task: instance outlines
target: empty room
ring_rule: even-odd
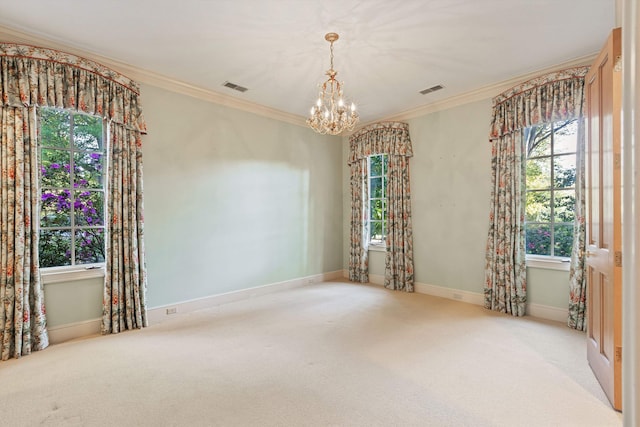
[[[73,1],[24,0],[0,3],[0,426],[640,426],[639,282],[640,264],[640,151],[637,147],[638,8],[634,0],[340,0],[149,0]]]

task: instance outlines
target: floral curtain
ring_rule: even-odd
[[[413,245],[410,190],[409,158],[405,156],[389,155],[388,166],[387,209],[388,213],[387,220],[385,275],[384,286],[390,289],[414,292],[413,257]]]
[[[484,294],[486,308],[519,316],[525,315],[526,291],[526,282],[524,212],[525,170],[523,166],[524,158],[523,142],[518,131],[492,140],[492,171],[490,213],[490,226],[488,236]]]
[[[139,328],[148,326],[146,307],[146,266],[144,254],[144,231],[141,135],[139,131],[126,128],[113,122],[110,127],[110,158],[108,172],[108,224],[106,244],[106,271],[103,306],[102,334],[115,333],[123,330]]]
[[[578,125],[578,143],[576,157],[576,178],[575,182],[576,198],[575,216],[576,220],[574,228],[572,253],[570,266],[569,283],[569,304],[568,327],[586,332],[587,325],[586,320],[586,262],[585,258],[586,242],[586,227],[585,218],[586,212],[585,193],[585,148],[586,144],[585,139],[585,129],[584,120],[579,120]]]
[[[525,151],[523,145],[522,130],[534,125],[582,117],[584,78],[589,67],[575,67],[552,73],[530,80],[503,93],[493,99],[493,113],[490,131],[490,140],[492,144],[492,184],[490,208],[490,225],[487,239],[484,295],[486,308],[519,316],[525,315],[526,293],[526,281],[524,217],[524,199],[525,181],[524,161]],[[572,259],[572,265],[577,265],[580,259]]]
[[[354,161],[350,164],[351,204],[350,239],[349,262],[349,281],[365,283],[369,282],[368,267],[368,226],[367,215],[368,185],[366,185],[368,177],[367,170],[367,157]]]
[[[0,359],[17,358],[48,347],[43,286],[39,273],[38,230],[38,172],[36,124],[35,109],[22,106],[8,106],[4,102],[0,107],[0,112],[2,119],[0,141],[0,234]]]
[[[352,219],[355,214],[354,206],[364,206],[356,197],[364,192],[357,190],[357,186],[367,188],[367,157],[373,154],[388,154],[387,187],[387,223],[385,273],[385,287],[410,292],[414,291],[412,226],[411,221],[409,174],[409,157],[413,156],[408,124],[397,122],[382,122],[365,127],[350,137],[350,146],[349,163],[352,168]],[[364,233],[363,241],[368,241],[368,234],[362,225],[351,221],[352,250],[366,251],[366,247],[354,248],[354,237]],[[353,172],[353,166],[357,162],[364,171],[359,181]],[[368,219],[366,208],[361,220],[365,225]],[[350,258],[350,277],[352,268],[356,267]],[[364,204],[367,200],[365,193]],[[354,187],[357,191],[354,196]]]
[[[35,108],[43,106],[71,109],[103,117],[111,122],[112,127],[116,124],[138,134],[146,133],[146,127],[139,99],[139,88],[137,83],[106,67],[92,61],[62,52],[38,47],[5,43],[0,43],[0,97],[3,114],[3,132],[2,149],[18,157],[23,155],[5,140],[4,123],[5,110],[11,108]],[[45,348],[47,342],[43,307],[39,305],[43,299],[43,291],[41,286],[37,252],[38,218],[38,203],[37,199],[38,175],[32,170],[30,179],[23,184],[28,186],[28,204],[34,220],[25,216],[23,225],[12,225],[17,229],[24,227],[31,232],[31,257],[19,265],[21,272],[29,272],[33,291],[29,296],[29,314],[42,312],[41,320],[36,321],[25,315],[24,322],[42,323],[40,337],[22,335],[20,348]],[[5,301],[4,317],[6,322],[17,322],[17,310],[9,311],[5,308],[9,303],[10,293],[17,297],[19,289],[13,289],[14,279],[8,279],[8,272],[17,273],[3,266],[0,291]],[[113,280],[121,280],[118,285],[126,289],[146,287],[146,274],[125,278],[121,276],[106,275],[110,283],[105,283],[105,288],[114,286]],[[23,128],[30,133],[29,140],[31,145],[29,151],[31,165],[37,164],[36,137],[36,122],[31,113],[28,122]],[[17,206],[20,202],[10,200],[12,193],[1,199],[1,210],[10,209],[13,202]],[[2,241],[9,241],[13,236],[3,220]],[[107,254],[107,272],[112,268],[112,258]],[[132,258],[121,257],[127,268]],[[139,194],[127,195],[127,200],[138,199]],[[137,242],[138,251],[143,250],[144,246]],[[144,298],[144,291],[133,291]],[[136,186],[127,186],[122,190],[127,191]],[[133,208],[141,207],[141,200]],[[18,330],[11,330],[17,337]],[[126,238],[133,238],[130,232]],[[3,187],[5,181],[3,168]],[[141,224],[142,216],[140,212],[139,216]],[[26,298],[26,293],[19,298]],[[141,304],[146,305],[143,298]],[[109,218],[112,212],[107,212]]]

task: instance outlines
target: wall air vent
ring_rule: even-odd
[[[228,81],[223,82],[223,86],[240,92],[246,92],[248,89],[239,85],[232,83]]]
[[[444,86],[440,85],[435,85],[435,86],[425,89],[419,92],[420,93],[424,95],[435,91],[440,90],[444,88]]]

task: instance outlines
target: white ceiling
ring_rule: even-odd
[[[26,32],[85,52],[99,55],[206,89],[304,117],[317,96],[317,88],[329,66],[329,43],[324,40],[325,33],[332,31],[341,34],[334,46],[334,63],[339,79],[345,81],[345,95],[356,102],[363,122],[378,120],[576,59],[583,59],[598,52],[615,23],[615,0],[228,0],[29,0],[0,2],[0,26]],[[242,93],[222,87],[225,80],[250,88]],[[438,84],[446,89],[422,96],[419,91]]]

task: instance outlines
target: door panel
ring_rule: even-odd
[[[620,115],[621,111],[620,72],[615,70],[615,63],[620,54],[620,29],[615,29],[601,52],[592,65],[585,79],[586,108],[585,113],[587,136],[586,144],[587,156],[586,190],[587,204],[587,285],[588,289],[587,310],[587,358],[593,371],[615,409],[621,410],[621,313],[622,305],[621,292],[622,278],[621,265],[616,265],[616,253],[620,253],[621,247],[620,138]]]

